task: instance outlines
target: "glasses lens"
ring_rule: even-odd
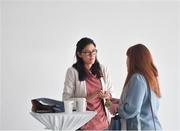
[[[96,55],[97,51],[97,49],[92,50],[90,53],[90,51],[88,52],[85,51],[83,52],[82,53],[87,56],[94,55]]]

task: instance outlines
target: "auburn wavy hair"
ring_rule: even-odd
[[[151,90],[155,92],[155,94],[159,97],[161,96],[159,84],[158,79],[158,71],[153,62],[151,53],[150,52],[146,46],[142,44],[137,44],[133,46],[132,46],[127,50],[126,54],[128,58],[128,73],[125,82],[124,87],[126,86],[131,77],[134,73],[138,73],[142,74],[145,78]]]

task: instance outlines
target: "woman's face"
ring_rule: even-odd
[[[96,47],[92,44],[87,45],[79,54],[78,52],[78,56],[82,59],[85,64],[90,64],[88,65],[94,64],[96,57],[97,51]]]

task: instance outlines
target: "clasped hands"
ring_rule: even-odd
[[[86,100],[89,101],[95,98],[96,97],[100,97],[98,98],[105,99],[106,100],[105,105],[107,107],[111,114],[115,114],[118,110],[119,104],[119,99],[113,98],[112,97],[110,92],[101,90],[99,90],[95,92],[90,95],[91,96],[86,97]]]
[[[99,91],[96,91],[89,96],[85,98],[87,99],[85,100],[89,101],[94,98],[97,97],[101,98],[102,99],[107,99],[105,100],[111,99],[111,95],[110,92],[101,90],[97,90]]]

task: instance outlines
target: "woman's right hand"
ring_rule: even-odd
[[[117,104],[119,104],[120,100],[121,99],[115,98],[113,98],[111,99],[112,103]]]
[[[112,104],[109,108],[109,110],[111,114],[116,114],[114,113],[118,112],[119,104],[116,104],[112,103]]]

